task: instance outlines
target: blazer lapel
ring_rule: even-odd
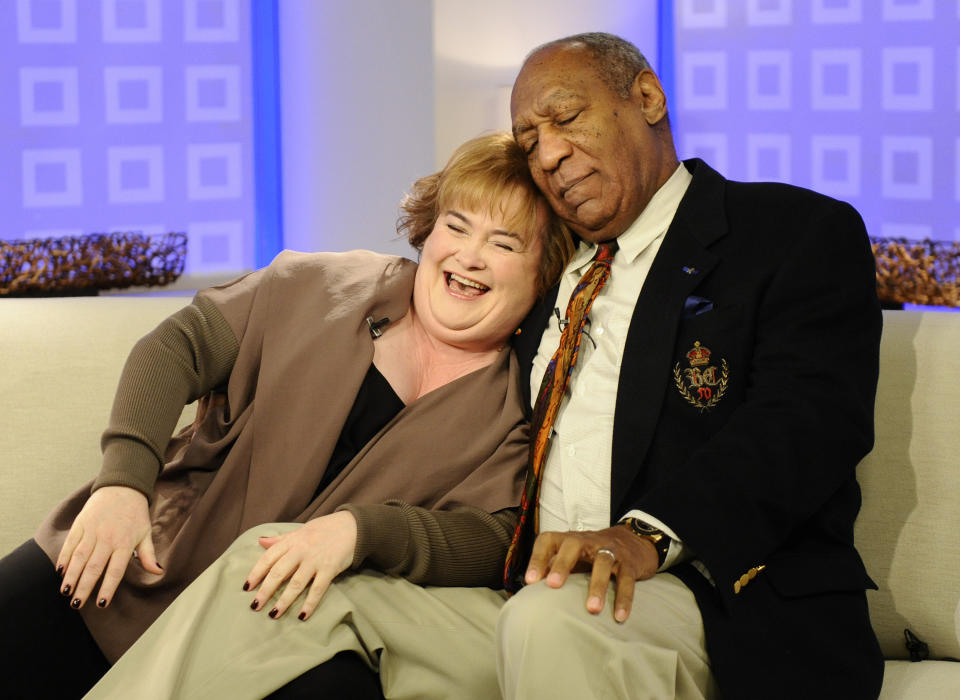
[[[611,496],[611,520],[622,516],[621,503],[632,483],[637,479],[651,443],[668,383],[676,333],[686,299],[709,274],[720,260],[707,247],[727,232],[722,204],[724,179],[700,160],[686,162],[694,177],[667,232],[642,289],[633,313],[622,360],[615,412],[612,453]]]

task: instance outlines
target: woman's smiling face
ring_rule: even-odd
[[[537,284],[542,248],[539,231],[520,231],[506,223],[522,217],[513,216],[517,206],[515,195],[487,211],[475,211],[455,204],[442,208],[433,229],[424,244],[414,286],[413,300],[417,316],[429,334],[440,341],[465,349],[488,350],[500,347],[514,331],[531,308],[537,296]]]

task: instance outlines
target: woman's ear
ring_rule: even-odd
[[[637,101],[648,124],[652,126],[661,121],[667,114],[667,106],[665,93],[657,77],[652,70],[646,69],[638,73],[634,79],[631,90],[631,98]]]

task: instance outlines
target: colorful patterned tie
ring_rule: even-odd
[[[565,394],[578,355],[584,327],[594,300],[609,277],[611,262],[619,245],[614,240],[599,244],[593,263],[572,292],[566,313],[566,323],[562,328],[559,346],[546,368],[542,382],[534,404],[530,430],[531,436],[527,475],[520,506],[520,517],[507,554],[504,576],[505,588],[509,591],[519,590],[523,584],[523,569],[531,551],[534,538],[539,530],[539,510],[538,497],[549,439],[554,421]]]

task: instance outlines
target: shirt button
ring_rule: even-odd
[[[582,522],[578,522],[576,526],[576,530],[581,532],[585,529],[583,524]]]
[[[598,336],[603,335],[604,331],[604,328],[602,327],[599,328],[598,327],[596,332]]]
[[[567,452],[570,457],[574,457],[576,454],[576,450],[575,446],[571,445],[570,447],[569,445]]]

